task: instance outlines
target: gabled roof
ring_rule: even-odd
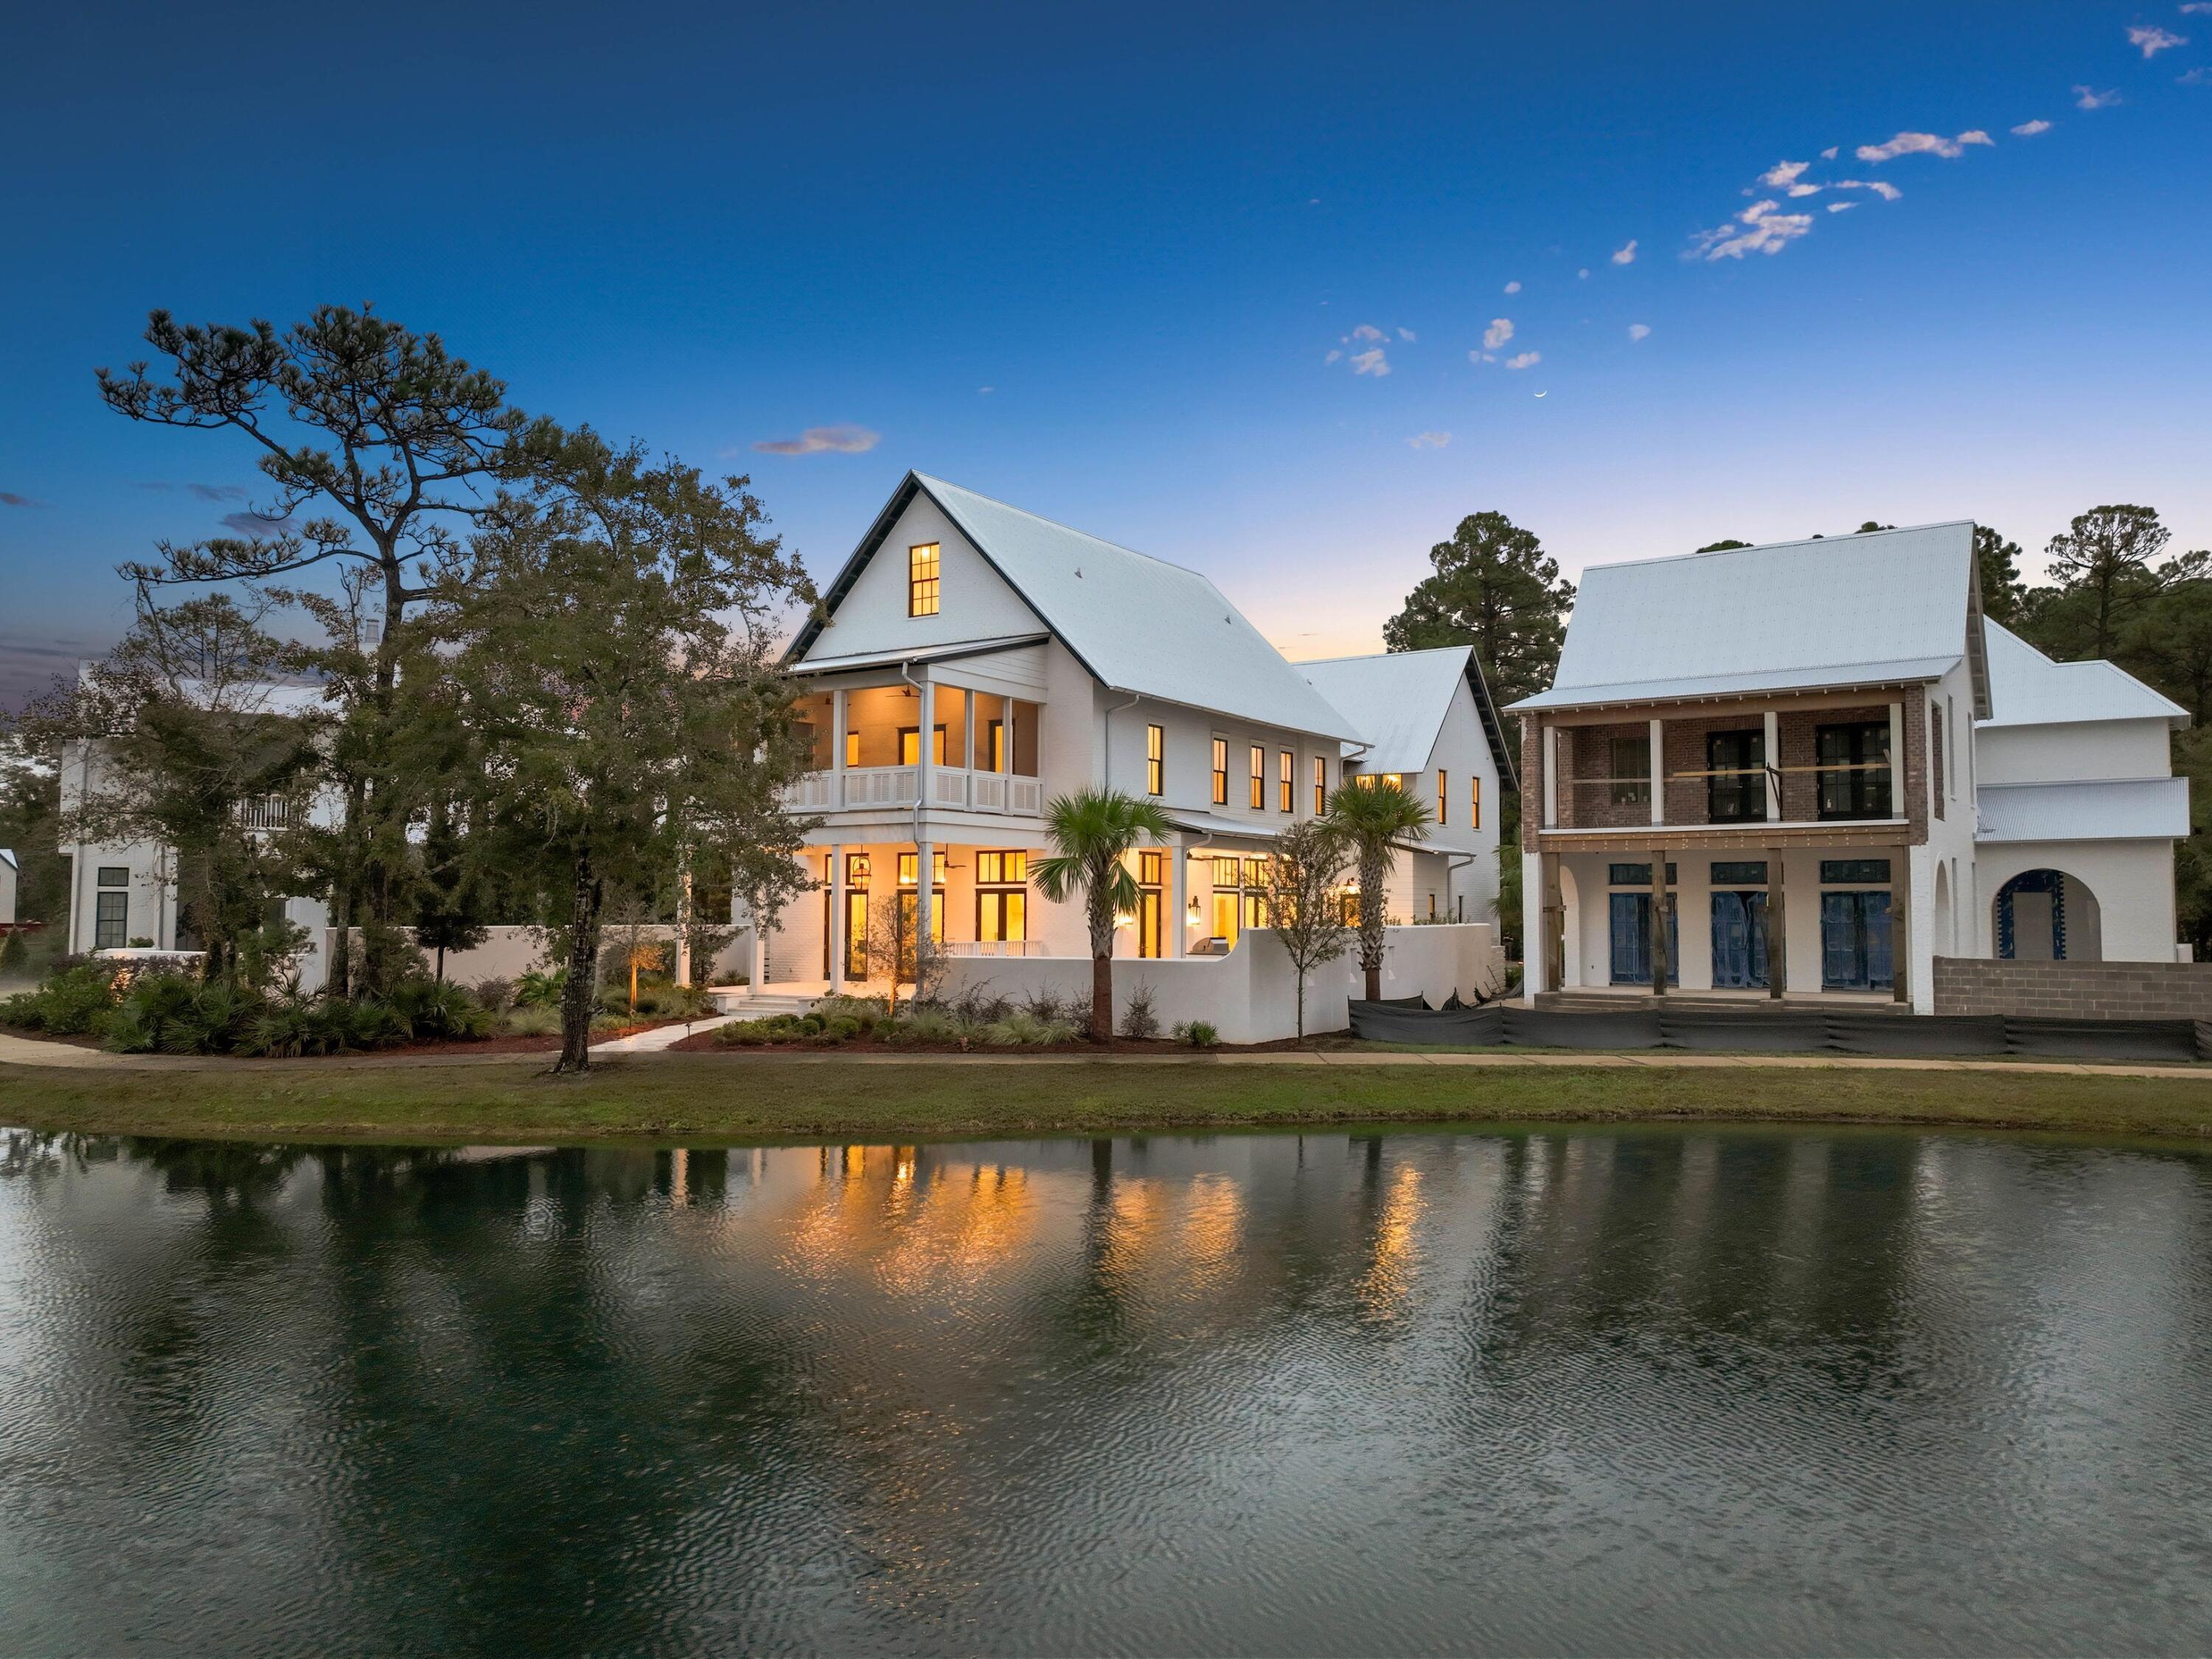
[[[1108,688],[1340,740],[1356,740],[1358,734],[1205,576],[1095,538],[926,475],[909,472],[824,594],[823,614],[810,621],[786,655],[787,665],[799,665],[902,513],[918,495],[927,495],[1097,680]]]
[[[1052,636],[1047,632],[950,642],[936,646],[871,651],[840,656],[808,658],[805,662],[793,665],[787,671],[797,674],[820,675],[900,664],[954,660],[988,655],[1041,644]]]
[[[1304,662],[1293,665],[1325,698],[1352,722],[1369,747],[1358,762],[1361,772],[1411,774],[1425,771],[1459,685],[1469,686],[1502,782],[1513,787],[1514,772],[1488,690],[1470,645]]]
[[[2107,660],[2058,663],[1994,622],[1984,622],[1994,714],[1977,724],[1994,727],[2138,719],[2161,720],[2178,728],[2191,721],[2187,711]]]
[[[1978,715],[1988,714],[1972,522],[1964,521],[1586,568],[1552,688],[1512,707],[1542,709],[1798,689],[1841,688],[1936,678],[1966,657],[1973,672]]]

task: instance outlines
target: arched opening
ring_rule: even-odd
[[[1994,900],[1996,955],[2004,960],[2097,962],[2101,960],[2100,912],[2095,896],[2087,884],[2063,872],[2046,868],[2024,872],[2005,883]]]
[[[1932,943],[1935,953],[1948,956],[1957,955],[1948,861],[1937,863],[1935,878]]]

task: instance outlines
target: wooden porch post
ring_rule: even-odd
[[[1785,995],[1787,977],[1787,947],[1784,900],[1784,870],[1782,848],[1767,848],[1767,899],[1769,990],[1771,1000],[1779,1000]]]
[[[1666,823],[1666,806],[1663,724],[1659,718],[1649,720],[1648,744],[1648,770],[1650,776],[1650,822],[1656,826]]]
[[[1654,996],[1663,996],[1667,991],[1669,964],[1667,955],[1666,899],[1667,896],[1666,855],[1663,847],[1652,849],[1651,875],[1650,948],[1651,981]]]

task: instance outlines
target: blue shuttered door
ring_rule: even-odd
[[[1712,983],[1715,988],[1765,988],[1768,983],[1766,896],[1763,891],[1718,890],[1711,893]]]
[[[1611,981],[1618,984],[1650,984],[1652,977],[1650,953],[1650,896],[1648,892],[1613,892],[1609,896]],[[1670,965],[1680,963],[1678,917],[1670,896],[1667,915],[1667,946]],[[1679,974],[1679,967],[1670,969],[1670,983]]]
[[[1886,891],[1825,892],[1821,896],[1823,982],[1826,988],[1868,990],[1890,988],[1893,983],[1890,894]]]

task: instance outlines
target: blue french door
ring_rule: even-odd
[[[1611,981],[1617,984],[1650,984],[1652,980],[1650,956],[1650,895],[1647,892],[1616,892],[1609,896]],[[1667,911],[1668,952],[1670,963],[1680,961],[1677,917],[1671,900]]]
[[[1767,896],[1764,891],[1717,890],[1711,893],[1712,985],[1716,988],[1763,988],[1768,986],[1768,944]]]
[[[1887,890],[1825,891],[1821,896],[1823,982],[1825,989],[1889,989],[1893,984],[1891,896]]]

